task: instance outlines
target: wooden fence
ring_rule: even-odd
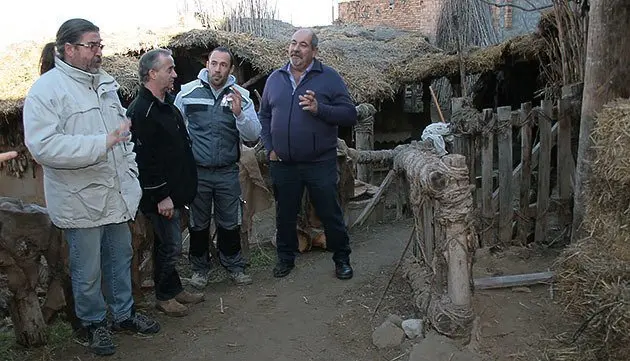
[[[482,131],[456,135],[452,152],[466,156],[471,182],[475,187],[473,192],[477,214],[481,222],[479,226],[480,239],[483,246],[515,243],[526,244],[533,235],[534,242],[544,242],[548,232],[552,186],[552,148],[556,147],[556,188],[554,204],[561,206],[554,208],[562,211],[558,220],[560,224],[567,224],[571,222],[569,209],[571,203],[575,165],[571,148],[571,116],[569,110],[571,99],[565,98],[555,102],[544,100],[536,108],[530,103],[523,103],[519,110],[513,111],[510,106],[498,107],[496,113],[491,109],[483,109]],[[453,114],[462,109],[462,98],[454,98],[453,103]],[[533,203],[530,199],[531,191],[535,191],[536,198]]]

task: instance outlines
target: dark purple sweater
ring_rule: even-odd
[[[282,161],[295,162],[312,162],[330,159],[336,157],[338,126],[354,126],[357,122],[357,112],[342,78],[334,69],[323,64],[316,58],[311,70],[298,85],[294,92],[287,66],[276,70],[269,76],[266,82],[262,97],[262,101],[259,112],[259,117],[262,127],[261,137],[268,154],[273,149]],[[318,103],[318,111],[316,115],[302,109],[298,96],[306,94],[306,90],[313,90]]]

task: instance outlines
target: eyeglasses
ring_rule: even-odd
[[[89,43],[75,43],[72,45],[79,46],[80,46],[88,48],[92,51],[95,52],[99,49],[101,50],[106,46],[100,43],[91,42]]]

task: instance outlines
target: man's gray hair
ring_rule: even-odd
[[[156,68],[158,65],[162,56],[165,57],[172,56],[172,51],[168,49],[157,48],[152,50],[151,50],[142,55],[139,61],[139,66],[138,73],[141,83],[146,84],[149,80],[149,71]]]
[[[311,46],[314,50],[318,48],[318,44],[319,42],[318,38],[316,34],[312,29],[311,31],[312,37],[311,42]]]

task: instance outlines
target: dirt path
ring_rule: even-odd
[[[352,259],[356,277],[348,281],[341,281],[334,278],[331,254],[315,250],[298,258],[296,269],[284,279],[276,279],[271,276],[270,268],[253,271],[254,285],[237,288],[226,281],[210,285],[206,291],[207,301],[193,307],[189,317],[177,319],[169,318],[147,307],[146,311],[156,316],[162,324],[162,333],[146,338],[129,335],[116,335],[115,340],[119,346],[117,353],[110,360],[131,360],[150,359],[154,361],[177,360],[256,360],[260,361],[307,360],[358,360],[391,359],[401,354],[401,350],[379,351],[370,343],[372,330],[370,316],[408,239],[411,230],[410,221],[361,229],[351,234],[353,250]],[[398,276],[374,323],[380,323],[390,310],[412,316],[413,309],[398,300],[404,300],[409,291],[407,284]],[[97,359],[80,346],[72,346],[56,352],[54,360],[88,360]],[[220,298],[224,303],[224,314],[220,312]]]
[[[327,361],[408,360],[416,341],[407,340],[399,347],[381,350],[372,345],[372,332],[391,312],[405,319],[415,317],[412,293],[408,281],[398,272],[376,317],[371,321],[371,315],[387,283],[411,232],[411,220],[399,222],[380,224],[356,230],[351,233],[353,252],[351,256],[356,276],[350,281],[339,281],[334,276],[331,254],[317,249],[298,257],[296,269],[286,278],[276,279],[271,276],[272,262],[256,265],[251,271],[254,278],[253,285],[238,288],[227,281],[211,284],[206,290],[206,302],[193,306],[189,317],[173,319],[159,313],[152,307],[154,299],[150,292],[139,305],[142,310],[157,317],[162,325],[162,331],[154,337],[115,334],[118,351],[110,360],[186,360]],[[443,347],[444,339],[432,335],[416,347],[414,360],[448,361],[465,360],[511,361],[556,360],[553,348],[564,346],[547,342],[563,331],[561,325],[566,324],[560,308],[549,298],[549,287],[536,286],[516,292],[511,289],[476,291],[473,307],[479,316],[481,336],[476,348],[482,358],[454,357],[453,348]],[[534,250],[523,248],[512,248],[495,255],[483,250],[476,254],[475,277],[544,271],[552,264],[556,252]],[[8,353],[11,360],[100,360],[81,346],[67,341],[69,334],[65,334],[54,346],[26,353]],[[269,247],[263,249],[263,254],[275,259],[274,250]],[[224,313],[219,309],[223,299]]]

